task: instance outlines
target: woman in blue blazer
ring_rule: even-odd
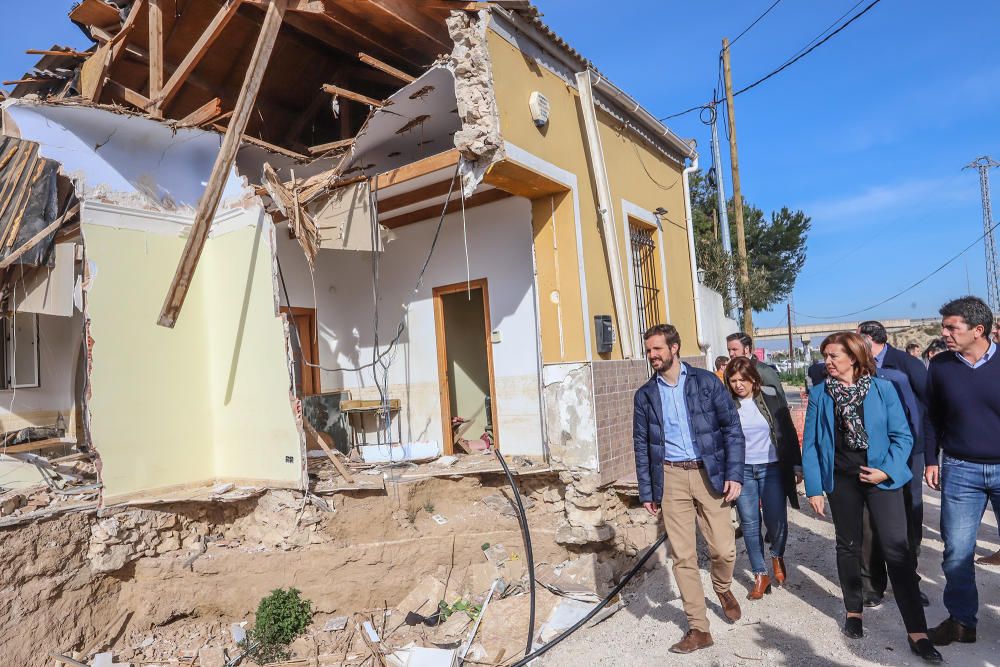
[[[943,660],[928,638],[926,621],[917,586],[916,563],[908,548],[905,509],[902,488],[912,477],[907,461],[913,441],[901,403],[893,383],[876,377],[876,364],[862,337],[850,331],[828,336],[820,345],[829,377],[810,391],[804,431],[802,459],[806,493],[811,507],[822,517],[828,499],[835,529],[838,573],[847,613],[843,631],[850,638],[861,638],[863,602],[861,568],[864,510],[866,506],[886,560],[888,573],[912,651],[927,662],[937,663]]]

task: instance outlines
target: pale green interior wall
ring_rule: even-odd
[[[158,489],[232,479],[298,488],[302,479],[302,444],[289,396],[289,379],[282,319],[275,314],[272,277],[270,223],[261,221],[259,211],[247,211],[260,226],[245,228],[208,240],[176,327],[170,330],[155,324],[185,241],[176,236],[83,223],[87,258],[95,268],[86,303],[93,346],[89,408],[94,446],[101,458],[105,499]]]
[[[467,439],[476,439],[484,432],[487,420],[485,408],[485,398],[490,391],[487,353],[485,345],[485,331],[483,293],[481,289],[473,289],[470,294],[465,291],[448,294],[442,296],[453,417],[458,416],[471,420],[461,436]]]

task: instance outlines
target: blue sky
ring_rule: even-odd
[[[840,315],[874,304],[921,278],[982,234],[978,178],[961,167],[984,153],[1000,158],[1000,5],[992,0],[884,0],[869,13],[791,68],[737,99],[737,124],[744,197],[767,211],[785,205],[802,209],[813,218],[806,263],[793,294],[795,310],[807,315]],[[696,2],[617,0],[611,10],[606,0],[535,0],[547,23],[615,82],[655,114],[664,116],[707,100],[715,83],[721,37],[737,35],[774,0],[700,0]],[[855,0],[784,0],[732,48],[734,86],[738,88],[775,68],[855,4]],[[23,51],[60,44],[82,48],[89,43],[65,15],[72,3],[65,0],[35,0],[31,4],[0,1],[0,25],[7,26],[0,48],[0,78],[15,79],[37,60]],[[924,285],[860,317],[932,316],[943,300],[968,292],[985,295],[984,253],[981,243]],[[678,134],[697,139],[704,168],[710,164],[707,128],[692,114],[668,122]],[[755,317],[758,326],[782,324],[785,307]],[[1000,168],[994,173],[995,189],[1000,191]]]

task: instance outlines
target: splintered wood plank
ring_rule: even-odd
[[[162,0],[148,0],[149,4],[148,15],[148,35],[150,62],[149,67],[149,97],[152,102],[149,110],[154,117],[162,117],[160,110],[161,106],[159,99],[163,84],[164,72],[163,14],[161,4]]]
[[[268,63],[286,11],[287,0],[272,0],[267,10],[233,114],[211,173],[206,190],[201,199],[178,266],[165,299],[158,321],[159,326],[171,328],[175,325],[202,252],[227,179],[238,151],[266,71]]]
[[[384,104],[380,101],[353,91],[331,84],[322,84],[322,91],[366,104],[375,108],[381,108]]]
[[[53,50],[31,49],[27,49],[24,53],[31,55],[69,56],[80,58],[85,58],[91,55],[90,53],[71,50]]]
[[[105,83],[105,87],[114,95],[120,98],[127,103],[141,110],[147,110],[151,105],[151,100],[139,93],[126,87],[115,81],[108,79]]]
[[[347,468],[334,453],[332,447],[332,440],[327,433],[316,431],[314,427],[307,421],[303,418],[303,425],[306,432],[310,439],[317,444],[326,454],[337,470],[346,481],[352,485],[356,481]]]
[[[314,146],[308,148],[309,153],[315,155],[347,147],[354,143],[355,138],[350,138],[330,142]]]
[[[242,0],[228,0],[222,6],[210,22],[204,31],[164,85],[160,94],[159,104],[162,109],[166,109],[179,91],[184,82],[202,59],[230,21],[235,16]]]
[[[66,221],[79,213],[79,204],[76,204],[65,212],[12,253],[0,261],[0,269],[5,269],[47,237],[54,232]]]
[[[179,124],[185,126],[198,126],[213,120],[222,115],[222,101],[218,98],[214,98],[189,114],[179,121]]]
[[[414,81],[414,77],[365,53],[359,53],[358,58],[364,63],[376,69],[386,73],[408,84]]]

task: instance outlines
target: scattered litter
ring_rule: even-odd
[[[245,627],[247,623],[245,620],[241,622],[231,624],[230,631],[233,642],[238,644],[246,640],[247,634]]]
[[[538,630],[538,640],[542,643],[547,643],[585,617],[598,604],[570,599],[563,599],[552,611],[546,621]],[[590,621],[589,625],[593,626],[612,615],[624,606],[621,596],[617,596]]]
[[[449,467],[455,464],[459,459],[459,457],[455,455],[447,455],[439,458],[432,464],[438,467]]]
[[[415,646],[411,646],[397,650],[386,657],[387,664],[396,667],[453,667],[458,664],[457,659],[457,653],[455,649],[428,648]]]
[[[439,514],[435,514],[430,517],[439,525],[444,525],[448,523],[448,520],[443,516]]]
[[[328,632],[337,632],[345,629],[349,619],[349,616],[340,616],[329,619],[323,627],[323,631]]]
[[[374,627],[370,621],[366,621],[363,623],[363,627],[370,640],[374,643],[380,642],[380,638]]]

